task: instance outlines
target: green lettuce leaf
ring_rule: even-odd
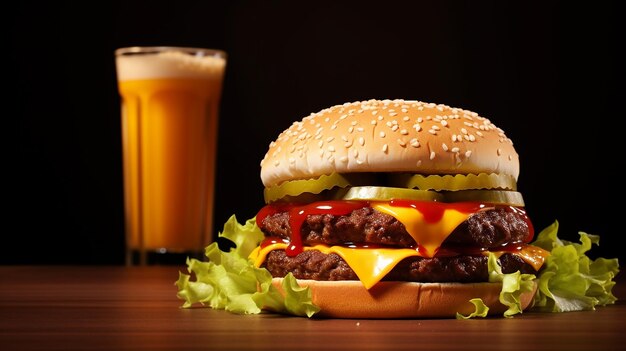
[[[534,280],[536,276],[532,274],[522,274],[518,271],[507,274],[503,274],[497,258],[495,254],[489,252],[488,262],[489,282],[498,282],[502,283],[502,289],[499,296],[499,302],[508,307],[503,316],[509,318],[516,314],[521,313],[523,309],[521,303],[520,297],[523,293],[533,291],[534,287]]]
[[[508,307],[504,314],[506,318],[522,312],[521,305],[519,298],[523,292],[532,290],[533,280],[537,281],[538,288],[531,305],[532,310],[543,312],[566,312],[571,311],[594,310],[596,306],[604,306],[610,304],[614,304],[617,299],[612,293],[612,289],[615,284],[614,277],[619,273],[619,265],[617,259],[598,258],[594,261],[585,254],[595,245],[599,245],[599,236],[580,232],[580,243],[574,243],[558,238],[558,220],[540,232],[532,244],[551,252],[538,276],[530,274],[521,274],[517,272],[509,274],[503,274],[495,256],[490,253],[488,260],[489,282],[502,282],[503,286],[499,298],[500,302]],[[466,317],[474,317],[475,312]]]
[[[560,312],[590,310],[594,310],[596,306],[603,306],[614,303],[617,299],[612,293],[612,289],[615,284],[613,279],[619,271],[618,259],[599,258],[595,260],[590,259],[586,254],[594,244],[599,245],[599,236],[580,232],[580,243],[575,243],[559,239],[557,236],[558,224],[556,220],[553,224],[539,233],[536,240],[533,244],[551,252],[539,276],[538,290],[533,301],[533,309],[546,312]]]
[[[312,303],[310,289],[298,287],[294,277],[290,274],[283,279],[282,293],[271,284],[272,276],[265,268],[256,268],[248,256],[263,238],[263,234],[257,226],[254,218],[249,220],[243,225],[239,224],[234,215],[225,223],[223,232],[218,235],[235,242],[236,247],[227,252],[221,251],[215,242],[206,247],[205,252],[208,261],[204,262],[196,259],[187,259],[188,272],[193,274],[195,280],[191,279],[191,274],[179,273],[179,278],[175,284],[178,288],[177,296],[184,301],[182,308],[188,308],[198,303],[217,309],[221,309],[240,314],[256,314],[265,309],[281,313],[310,317],[320,309]]]
[[[475,311],[469,314],[470,315],[465,316],[458,312],[456,314],[456,319],[467,319],[479,317],[485,317],[488,315],[489,307],[485,305],[481,298],[475,298],[468,301],[474,305]]]

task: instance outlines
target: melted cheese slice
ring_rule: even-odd
[[[424,215],[417,209],[409,207],[404,207],[392,206],[387,203],[372,203],[371,207],[378,211],[394,217],[403,224],[408,233],[412,236],[416,243],[421,246],[425,257],[433,257],[443,242],[452,232],[456,227],[467,219],[472,213],[466,213],[460,212],[454,209],[445,209],[440,220],[434,223],[430,223],[424,220]]]
[[[316,245],[311,247],[305,246],[304,251],[316,250],[326,254],[334,253],[342,257],[359,278],[359,279],[368,290],[377,283],[386,275],[402,260],[408,257],[415,256],[421,256],[416,250],[405,248],[396,249],[378,248],[354,248],[339,246]],[[268,245],[263,248],[258,247],[248,256],[254,260],[255,267],[260,267],[265,260],[268,253],[274,250],[284,250],[288,245],[284,243],[276,243]]]
[[[422,256],[418,251],[411,249],[362,248],[354,248],[338,246],[316,245],[312,247],[304,247],[305,251],[312,250],[316,250],[325,254],[334,253],[342,257],[355,273],[366,288],[369,289],[379,282],[386,275],[401,261],[407,257],[416,256]],[[542,266],[549,253],[541,248],[530,245],[526,245],[522,250],[514,252],[504,251],[493,252],[499,257],[503,254],[508,252],[519,256],[525,261],[530,264],[537,270]],[[265,260],[268,253],[274,250],[284,250],[288,245],[284,243],[276,243],[265,246],[264,248],[258,247],[250,254],[249,258],[253,260],[256,267],[260,267]],[[488,255],[489,251],[483,254]]]
[[[509,252],[518,256],[531,266],[537,271],[539,270],[544,263],[546,259],[550,254],[549,252],[539,247],[531,245],[524,245],[521,250],[513,252]],[[493,252],[498,259],[502,254],[504,254],[509,251],[495,251]],[[489,253],[487,250],[483,255],[488,255]]]

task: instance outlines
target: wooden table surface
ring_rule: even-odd
[[[533,350],[626,350],[626,303],[621,299],[614,305],[599,308],[595,311],[563,313],[525,313],[512,319],[494,318],[469,320],[441,319],[417,320],[366,320],[310,319],[269,314],[253,315],[237,315],[207,308],[181,309],[174,284],[182,267],[59,267],[37,266],[0,266],[0,351],[29,349],[52,350],[171,350],[212,349],[217,350],[282,349],[297,350],[304,349],[327,350],[351,349],[370,350],[378,349],[467,350],[502,350],[506,349]],[[626,298],[625,280],[621,278],[613,291],[618,298]]]

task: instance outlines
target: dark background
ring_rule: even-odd
[[[446,104],[476,111],[504,129],[514,142],[521,159],[519,186],[525,197],[528,212],[539,230],[558,219],[561,225],[560,236],[575,241],[579,230],[601,235],[601,244],[591,255],[626,259],[620,245],[624,213],[610,203],[623,204],[624,175],[617,169],[624,161],[621,97],[616,91],[624,60],[617,54],[625,39],[618,35],[617,8],[610,2],[584,3],[476,1],[459,2],[219,1],[132,1],[36,3],[25,1],[3,9],[5,44],[5,87],[9,92],[3,103],[4,184],[3,239],[0,264],[123,264],[123,199],[120,124],[113,52],[118,47],[141,45],[170,45],[220,48],[229,53],[221,111],[215,219],[216,232],[233,212],[242,221],[253,216],[263,203],[259,164],[270,142],[295,120],[334,104],[373,98],[405,98]]]

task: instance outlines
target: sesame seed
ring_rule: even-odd
[[[459,147],[454,147],[450,150],[454,153],[458,153],[460,151]]]
[[[434,125],[430,127],[432,128],[431,129],[439,131],[437,130],[440,130],[440,127],[436,125]]]
[[[318,146],[321,148],[323,146],[324,142],[325,141],[321,140],[318,142]]]
[[[379,121],[381,121],[385,118],[381,115],[377,117]]]
[[[403,119],[403,121],[407,122],[411,119],[407,116],[404,116]]]
[[[326,149],[330,152],[335,152],[335,147],[331,145],[332,146],[330,146]]]
[[[343,136],[342,134],[341,139],[346,142],[348,141],[348,138],[344,135]]]
[[[512,155],[508,155],[508,160],[512,160]]]
[[[469,141],[470,139],[469,134],[468,136],[467,134],[463,136],[465,140]]]
[[[280,165],[280,161],[278,160],[277,159],[274,163],[274,166],[277,167]]]
[[[403,147],[406,147],[406,142],[402,141],[404,140],[398,139],[397,140],[398,144]]]
[[[290,164],[294,164],[296,161],[297,160],[293,157],[289,157],[289,158],[288,160]]]
[[[457,137],[454,133],[451,138],[452,140],[452,142],[456,142],[457,141]]]
[[[476,138],[475,137],[473,134],[469,134],[469,139],[471,142],[475,141]]]
[[[377,125],[377,121],[375,120],[371,120],[371,124],[373,125]]]
[[[352,126],[356,126],[357,125],[357,121],[352,121],[351,124]]]
[[[361,146],[364,146],[365,142],[364,138],[363,137],[359,137],[358,141]]]
[[[395,131],[399,128],[398,125],[394,125],[391,127],[392,131]]]
[[[419,142],[416,138],[412,138],[414,139],[411,139],[410,144],[411,146],[416,148],[420,146]]]
[[[423,118],[419,117],[417,120],[417,123],[422,123],[423,122]]]
[[[461,132],[464,134],[468,134],[467,129],[463,128],[462,127]]]
[[[448,151],[448,147],[447,144],[443,143],[442,142],[442,147],[444,151]]]
[[[421,129],[421,126],[420,125],[416,123],[416,124],[413,125],[413,126],[418,133]]]
[[[432,129],[431,129],[427,131],[429,132],[429,133],[433,135],[436,135],[436,131]]]
[[[391,116],[392,116],[392,117],[397,115],[397,113],[396,112],[392,112],[388,114]]]
[[[349,116],[345,114],[341,116],[340,115],[340,120],[342,120],[348,117]]]
[[[332,142],[334,139],[334,137],[328,137],[326,141],[328,142]]]
[[[471,156],[472,152],[471,150],[467,150],[465,153],[465,156],[468,158]]]
[[[448,122],[446,120],[442,120],[441,123],[442,126],[446,127],[448,126]]]
[[[481,137],[483,137],[483,135],[480,131],[476,131],[476,134]]]
[[[403,135],[407,135],[408,133],[409,132],[405,129],[403,129],[399,132]]]
[[[386,144],[384,144],[382,148],[382,151],[385,153],[389,152],[388,151],[388,145]]]
[[[419,160],[416,162],[416,166],[418,167],[421,166],[422,162],[423,161]]]
[[[400,110],[404,113],[407,113],[408,112],[407,108],[404,108],[404,107]]]
[[[352,127],[351,125],[348,129],[349,134],[350,133],[353,133],[354,129],[353,125]]]
[[[348,157],[346,156],[342,156],[340,159],[340,161],[344,163],[348,162]]]
[[[356,128],[358,132],[363,132],[364,130],[364,128],[362,127],[358,127]]]
[[[347,142],[343,145],[347,148],[351,147],[353,144],[353,142],[351,141],[349,141]]]
[[[501,154],[501,150],[499,147],[497,150],[497,155],[500,156]]]
[[[425,108],[423,106],[419,106],[418,109],[420,111],[421,111]]]
[[[381,131],[379,134],[380,137],[382,138],[386,137],[384,136],[386,135],[384,131]]]
[[[372,112],[372,115],[375,115],[379,112],[376,110],[372,110],[371,114]]]
[[[359,154],[358,149],[353,149],[353,154],[355,158],[357,158]]]
[[[360,165],[364,163],[362,160],[358,159],[356,159],[356,163]]]
[[[386,125],[389,127],[393,126],[391,125],[393,124],[389,121],[385,123],[387,124]]]
[[[436,155],[434,151],[431,151],[430,155],[429,159],[430,157],[430,160],[433,160],[434,159]]]
[[[337,125],[333,124],[331,127],[331,130],[333,130],[337,128]]]

